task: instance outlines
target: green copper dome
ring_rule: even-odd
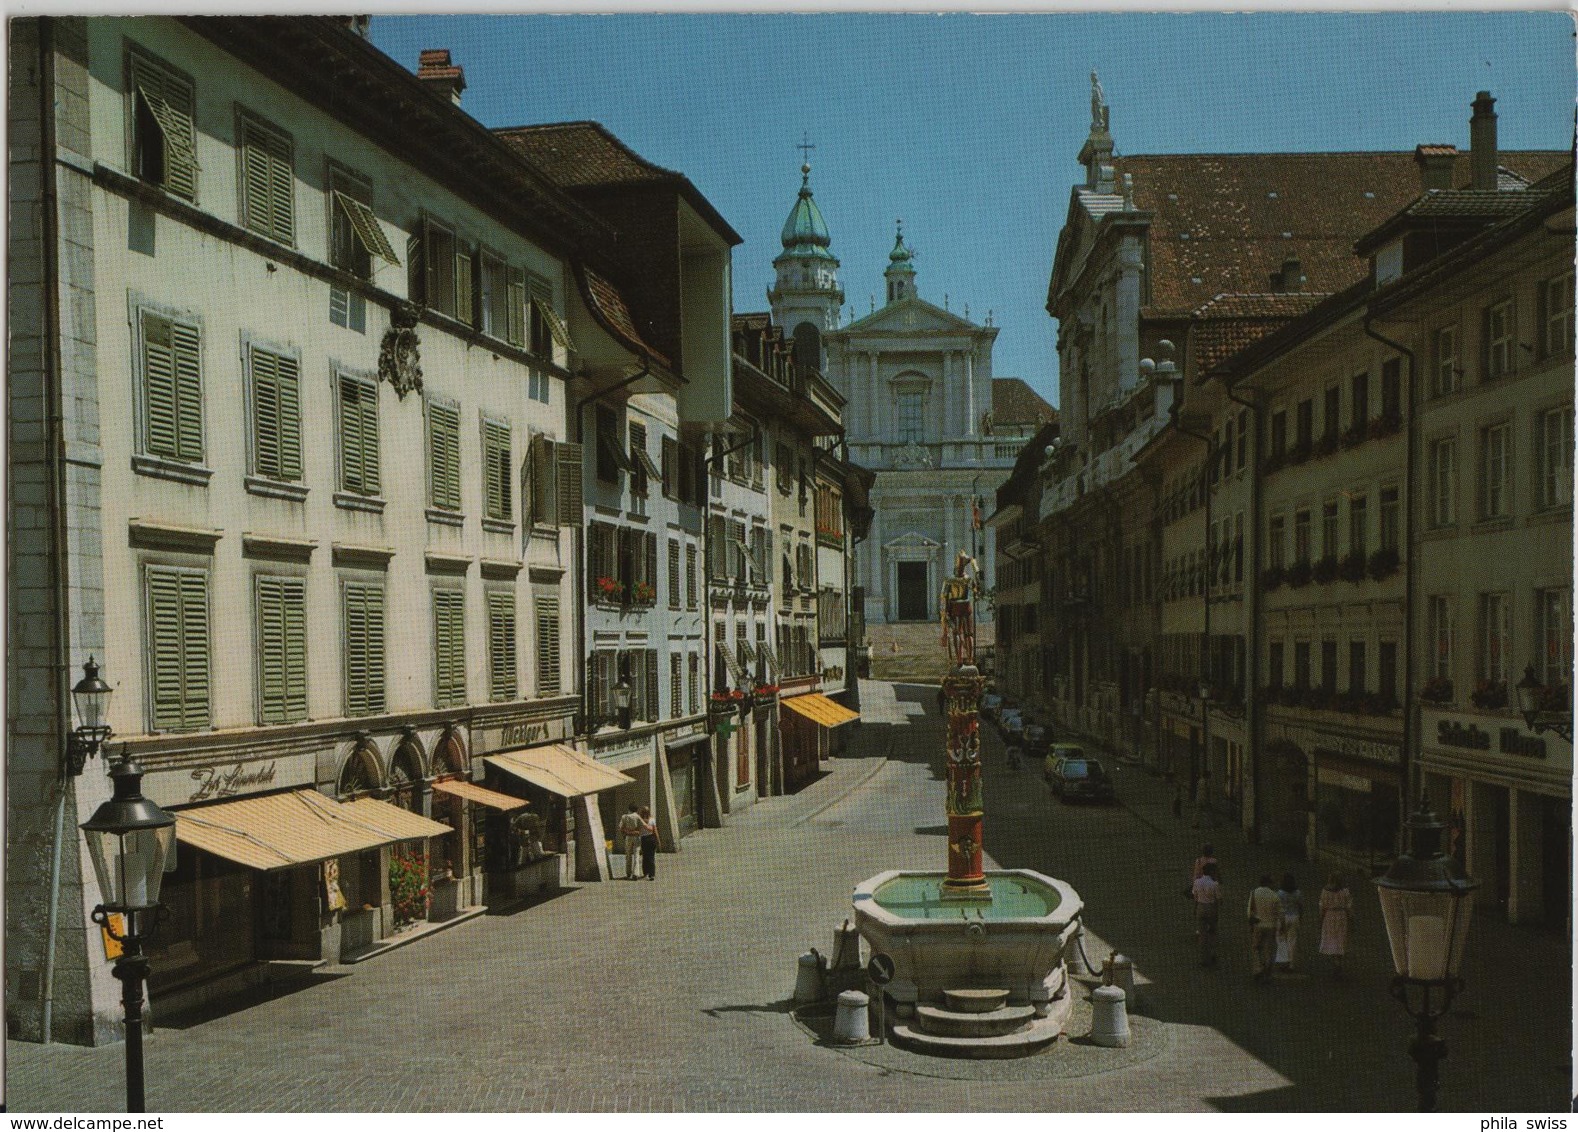
[[[889,271],[900,270],[913,272],[913,267],[911,263],[912,251],[904,244],[901,226],[896,237],[894,248],[890,253],[890,264]]]
[[[782,229],[781,240],[786,255],[798,258],[834,259],[829,250],[830,238],[825,221],[809,187],[809,165],[802,165],[803,182],[797,200]]]

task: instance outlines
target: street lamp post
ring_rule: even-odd
[[[150,966],[141,948],[158,908],[162,875],[175,864],[175,819],[141,794],[142,768],[127,755],[110,767],[114,794],[81,826],[104,900],[93,910],[92,919],[123,945],[112,974],[122,983],[125,1025],[127,1112],[145,1112],[142,1037],[143,984]]]
[[[68,771],[71,777],[80,776],[88,759],[94,756],[111,735],[111,730],[104,720],[112,690],[99,675],[99,667],[91,655],[83,666],[84,675],[72,689],[72,696],[77,710],[79,726],[67,736],[66,754]]]
[[[1547,711],[1544,705],[1550,690],[1540,682],[1535,673],[1534,666],[1526,666],[1525,675],[1515,687],[1519,709],[1529,729],[1537,734],[1550,730],[1571,743],[1572,737],[1572,717],[1569,704],[1568,711]]]
[[[1431,811],[1424,795],[1406,822],[1407,848],[1376,883],[1395,971],[1390,990],[1417,1023],[1417,1032],[1408,1049],[1417,1066],[1418,1111],[1436,1111],[1440,1061],[1446,1056],[1445,1042],[1435,1033],[1436,1021],[1445,1013],[1464,984],[1457,973],[1464,953],[1472,910],[1471,894],[1479,882],[1461,875],[1455,858],[1441,850],[1443,826]]]

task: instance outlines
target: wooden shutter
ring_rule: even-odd
[[[509,268],[507,275],[507,314],[505,337],[510,344],[523,347],[526,343],[526,312],[527,292],[524,271],[518,268]]]
[[[384,608],[382,587],[370,584],[348,584],[344,590],[346,707],[347,715],[367,715],[383,711],[385,702]]]
[[[558,695],[561,689],[560,600],[557,595],[538,594],[535,598],[536,632],[536,687],[539,695]]]
[[[558,496],[556,480],[556,445],[552,440],[540,434],[536,434],[531,437],[529,459],[526,464],[529,469],[530,483],[528,499],[531,511],[529,522],[534,525],[556,526],[559,522],[558,513]]]
[[[461,590],[435,590],[432,594],[435,670],[435,706],[454,706],[465,703],[466,683],[465,676],[464,597]]]
[[[175,358],[171,323],[163,318],[145,314],[143,318],[143,359],[145,430],[145,448],[151,454],[179,458],[178,400],[175,369]]]
[[[515,595],[508,591],[493,591],[488,594],[490,693],[490,697],[494,702],[514,700],[518,695],[516,636]]]
[[[162,184],[165,189],[188,200],[195,200],[197,166],[193,121],[194,98],[191,85],[182,78],[149,60],[133,54],[132,59],[133,81],[138,97],[159,130],[162,153]]]
[[[643,718],[653,720],[661,718],[660,705],[660,680],[657,651],[649,648],[645,653],[644,669],[646,696],[646,711]]]
[[[676,499],[676,477],[678,450],[677,442],[672,437],[665,436],[661,437],[660,465],[662,493],[665,498]]]
[[[241,118],[242,197],[244,222],[249,229],[285,244],[294,242],[294,217],[293,202],[294,188],[291,141],[288,137],[247,118]]]
[[[453,258],[454,284],[454,309],[453,313],[458,320],[471,326],[475,320],[475,301],[476,287],[475,270],[477,257],[469,251],[457,248]]]
[[[644,543],[644,577],[641,579],[656,590],[658,578],[658,557],[657,552],[658,542],[656,534],[652,532],[646,532],[641,535]]]
[[[343,375],[339,380],[340,406],[341,476],[343,490],[374,496],[380,492],[379,451],[376,386]]]
[[[680,546],[677,539],[669,538],[668,544],[667,582],[668,588],[668,604],[670,609],[676,609],[680,608],[681,593]]]
[[[259,721],[264,724],[293,722],[306,719],[306,645],[304,599],[305,584],[301,579],[261,577],[257,579],[257,644],[259,671]]]
[[[254,425],[254,470],[258,475],[288,481],[299,481],[302,473],[300,404],[299,397],[299,366],[295,359],[252,348],[251,355]]]
[[[152,731],[191,731],[209,726],[210,681],[207,575],[199,571],[150,568],[146,574],[151,675]]]
[[[450,510],[460,510],[459,441],[459,416],[457,408],[429,401],[428,405],[431,493],[433,506]]]
[[[341,189],[337,188],[333,190],[334,200],[343,211],[356,238],[369,255],[375,255],[398,267],[399,261],[370,206]]]
[[[512,510],[510,466],[511,462],[509,425],[486,419],[483,423],[483,455],[486,516],[501,520],[510,520]]]
[[[560,442],[556,444],[558,513],[558,523],[562,526],[578,526],[582,523],[583,500],[582,470],[583,458],[583,445]]]

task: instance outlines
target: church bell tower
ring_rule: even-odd
[[[845,297],[838,278],[839,260],[829,251],[830,239],[825,221],[809,187],[810,164],[801,165],[802,183],[798,196],[781,232],[783,250],[775,260],[776,284],[766,293],[774,320],[794,343],[795,363],[802,368],[824,371],[823,336],[838,327],[839,313]]]

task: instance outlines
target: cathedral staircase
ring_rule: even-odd
[[[872,679],[936,683],[947,668],[947,657],[941,642],[941,625],[936,621],[881,624],[866,624],[866,637],[870,648]],[[977,625],[977,649],[994,643],[994,627],[990,624]]]

